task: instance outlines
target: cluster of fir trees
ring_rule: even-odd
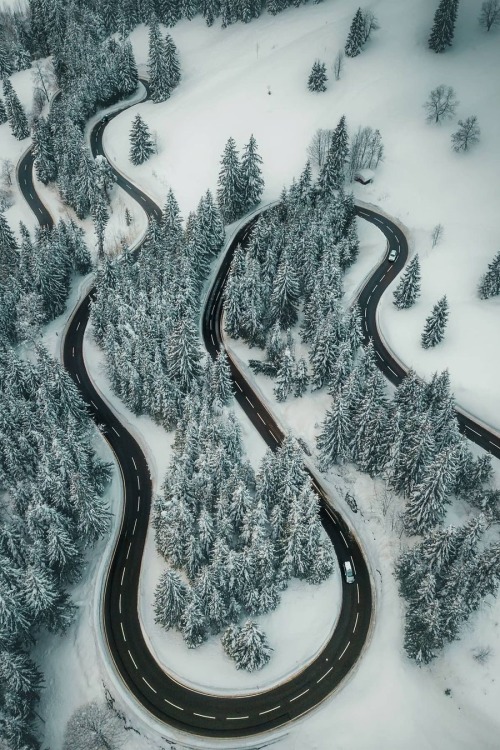
[[[168,33],[163,39],[157,18],[153,16],[150,22],[149,35],[149,55],[148,59],[149,87],[151,98],[156,103],[164,101],[169,98],[175,87],[179,84],[181,75],[177,50],[172,38]]]
[[[35,338],[41,325],[57,317],[64,311],[70,288],[73,273],[86,274],[91,270],[91,258],[85,243],[83,231],[72,222],[61,220],[54,229],[38,228],[33,239],[24,224],[20,223],[20,242],[17,241],[4,216],[0,212],[0,327],[3,338],[11,344]]]
[[[133,93],[137,87],[138,75],[131,44],[128,40],[106,39],[107,32],[95,11],[85,5],[55,3],[34,1],[31,5],[31,31],[37,55],[52,55],[57,84],[62,91],[54,101],[47,119],[39,118],[34,124],[35,168],[40,179],[45,183],[56,181],[63,199],[82,218],[91,213],[102,235],[102,228],[107,222],[107,205],[109,198],[110,171],[105,162],[99,166],[90,155],[83,136],[83,129],[88,118],[98,109]]]
[[[111,473],[96,455],[92,446],[92,431],[85,407],[73,383],[62,367],[40,345],[30,360],[24,360],[3,340],[0,347],[0,495],[0,737],[11,750],[37,750],[40,746],[33,729],[36,707],[43,681],[42,674],[30,657],[30,650],[40,630],[63,633],[71,622],[75,608],[67,592],[67,586],[79,579],[85,552],[108,528],[109,514],[102,495]]]
[[[255,138],[251,135],[249,142],[245,145],[241,161],[234,140],[231,136],[227,142],[222,157],[218,181],[217,198],[220,209],[225,222],[230,223],[239,218],[259,203],[264,187],[264,182],[261,172],[262,159],[259,155]]]
[[[358,310],[345,312],[342,302],[342,274],[356,258],[359,246],[356,229],[353,196],[342,192],[323,197],[312,184],[309,164],[298,182],[282,194],[280,204],[258,218],[245,249],[238,245],[233,259],[225,291],[225,326],[229,335],[266,350],[266,361],[250,360],[254,370],[276,378],[276,395],[279,400],[285,400],[290,393],[299,396],[303,394],[309,382],[317,389],[329,381],[338,363],[338,348],[343,343],[352,357],[361,340]],[[303,357],[296,361],[294,341],[290,331],[301,315],[301,335],[303,343],[309,346],[309,368]]]
[[[154,519],[157,549],[171,567],[161,578],[155,596],[156,621],[167,628],[179,628],[189,648],[198,646],[211,634],[223,633],[223,644],[228,655],[235,659],[239,668],[256,669],[264,665],[270,656],[265,636],[251,620],[240,629],[236,627],[242,617],[253,617],[275,610],[290,577],[297,577],[317,584],[330,575],[334,562],[330,543],[321,537],[318,498],[303,467],[302,454],[297,442],[288,437],[275,454],[268,450],[256,477],[243,455],[239,429],[233,413],[226,406],[231,396],[230,372],[225,355],[221,354],[215,362],[208,361],[200,383],[191,393],[177,427],[172,462],[164,482],[163,493],[156,501]]]
[[[196,213],[190,214],[183,231],[176,198],[169,190],[161,223],[150,222],[148,233],[137,260],[125,249],[121,263],[113,263],[106,259],[96,275],[96,292],[91,314],[94,335],[105,354],[108,373],[114,390],[136,414],[146,413],[169,430],[175,426],[183,408],[184,399],[200,376],[202,356],[197,329],[197,320],[201,287],[208,273],[210,262],[223,244],[224,228],[220,213],[209,191],[201,198]]]
[[[400,594],[406,600],[405,631],[404,646],[408,656],[420,664],[430,662],[447,642],[451,642],[459,636],[461,626],[479,607],[484,598],[497,593],[500,582],[500,542],[495,541],[485,545],[482,538],[487,525],[486,517],[481,514],[461,526],[451,526],[437,529],[426,536],[419,544],[403,552],[396,564],[395,573],[399,583]]]
[[[309,0],[104,0],[96,1],[76,0],[74,4],[77,8],[88,7],[95,13],[98,22],[108,35],[117,32],[124,36],[128,34],[140,23],[149,24],[154,16],[161,23],[171,28],[182,19],[192,20],[196,16],[201,14],[209,27],[219,20],[223,28],[238,22],[247,23],[260,16],[263,11],[275,15],[291,6],[298,7]],[[43,11],[52,17],[60,13],[63,0],[30,0],[30,16],[37,18]],[[311,0],[315,4],[322,0]]]
[[[0,79],[5,79],[16,72],[28,69],[31,64],[31,55],[30,34],[28,16],[25,10],[20,7],[16,8],[5,6],[0,9]]]
[[[435,13],[433,24],[428,41],[428,48],[437,53],[443,53],[448,47],[452,46],[459,3],[459,0],[440,0],[438,7]]]

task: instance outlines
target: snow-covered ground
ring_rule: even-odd
[[[370,4],[382,25],[357,59],[347,60],[341,81],[329,80],[326,94],[311,94],[305,85],[314,58],[323,59],[330,67],[337,50],[343,46],[356,5],[349,0],[326,0],[228,29],[206,28],[201,19],[181,23],[171,31],[181,56],[183,80],[170,99],[162,104],[143,103],[119,116],[106,129],[105,145],[114,163],[162,204],[168,187],[173,187],[185,217],[208,186],[215,190],[220,156],[229,135],[242,147],[253,131],[264,158],[265,199],[273,198],[302,170],[308,144],[316,128],[333,128],[344,113],[352,133],[360,124],[380,128],[387,153],[370,186],[355,186],[355,194],[401,219],[411,232],[411,252],[419,252],[422,263],[422,296],[414,308],[405,312],[393,309],[390,289],[381,303],[380,320],[385,336],[397,355],[424,376],[448,366],[457,401],[485,420],[500,426],[499,350],[494,337],[500,323],[500,300],[479,301],[475,295],[477,282],[499,246],[497,176],[500,170],[498,71],[500,59],[499,32],[483,33],[476,22],[480,2],[461,2],[454,47],[443,55],[430,54],[425,44],[437,1],[377,0]],[[399,549],[396,500],[389,495],[386,515],[384,487],[347,467],[330,476],[333,496],[343,498],[347,489],[355,495],[361,511],[355,516],[342,506],[365,546],[377,589],[377,615],[372,640],[355,673],[334,698],[292,726],[277,746],[283,749],[397,750],[499,748],[500,603],[496,599],[478,613],[463,632],[462,639],[448,647],[430,668],[417,669],[402,652],[402,607],[392,575],[393,560]],[[101,679],[106,673],[96,648],[94,598],[98,566],[106,541],[94,549],[85,577],[75,591],[81,614],[65,640],[47,636],[37,649],[48,681],[39,712],[46,722],[45,745],[60,750],[64,723],[78,705],[101,694]],[[460,101],[457,117],[478,116],[482,142],[469,154],[455,155],[449,147],[456,120],[438,127],[426,124],[422,106],[430,90],[441,83],[454,86]],[[281,407],[280,419],[310,443],[328,400],[320,393],[298,405],[292,400]],[[160,153],[138,168],[128,162],[130,122],[138,110],[158,135]],[[444,292],[450,301],[450,321],[445,340],[431,352],[420,349],[419,336],[427,313]],[[350,296],[383,250],[375,234],[363,229],[361,258],[345,281]],[[155,460],[153,475],[161,476],[168,462],[168,446],[150,422],[145,433]],[[15,142],[7,124],[0,126],[0,157],[15,161],[30,141]],[[26,71],[11,78],[24,106],[30,110],[30,72]],[[35,222],[20,197],[6,215],[14,227],[21,218],[31,227]],[[146,61],[147,31],[140,27],[132,36],[139,63]],[[109,235],[121,233],[125,199],[120,210],[116,203]],[[244,437],[256,458],[263,449],[243,421]],[[438,222],[444,225],[443,241],[432,250],[430,232]],[[488,646],[491,653],[483,665],[473,655]],[[114,511],[120,512],[116,484],[110,490]],[[262,391],[270,394],[270,381],[258,380]],[[54,353],[59,340],[53,327],[50,336]],[[134,229],[143,221],[138,212]],[[49,205],[59,215],[61,206]]]

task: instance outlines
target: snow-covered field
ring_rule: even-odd
[[[371,186],[356,186],[355,194],[401,219],[411,232],[412,253],[419,252],[422,263],[422,297],[410,311],[397,311],[392,305],[390,289],[381,302],[380,320],[385,336],[397,355],[424,376],[448,366],[457,401],[485,420],[500,427],[499,347],[494,345],[500,322],[500,300],[478,301],[476,284],[499,246],[497,179],[500,169],[498,70],[500,61],[500,34],[482,32],[476,21],[480,1],[462,0],[453,49],[440,56],[427,51],[426,40],[437,1],[377,0],[370,5],[382,25],[357,59],[347,60],[341,81],[329,80],[326,94],[309,94],[305,83],[315,57],[331,65],[337,50],[343,46],[356,4],[349,0],[328,0],[227,29],[207,28],[201,19],[181,23],[171,32],[180,53],[183,73],[181,84],[165,104],[142,103],[115,119],[106,130],[105,145],[114,163],[162,204],[169,186],[173,188],[185,217],[208,186],[215,190],[220,156],[229,135],[242,146],[253,132],[264,160],[265,199],[272,199],[302,170],[308,144],[316,128],[333,128],[344,113],[352,133],[360,124],[380,128],[387,154]],[[332,493],[339,498],[352,491],[361,509],[356,517],[343,507],[366,548],[377,589],[377,615],[372,640],[355,673],[335,698],[295,724],[277,746],[284,749],[395,750],[494,748],[499,747],[500,602],[492,601],[467,625],[461,640],[449,646],[430,668],[417,669],[402,652],[402,607],[392,575],[392,564],[400,546],[396,521],[397,501],[389,496],[387,514],[382,513],[384,487],[347,467],[331,476]],[[65,639],[47,637],[37,648],[48,682],[39,711],[46,721],[45,745],[60,750],[64,723],[77,705],[101,694],[101,678],[107,674],[95,644],[94,591],[104,543],[95,549],[84,580],[74,592],[82,614]],[[439,126],[427,125],[422,106],[432,88],[442,83],[455,87],[460,102],[458,118],[477,114],[482,133],[480,144],[468,154],[456,155],[449,148],[456,121]],[[322,393],[298,405],[293,400],[280,407],[279,418],[310,443],[328,400]],[[138,110],[158,135],[160,153],[139,168],[128,162],[130,122]],[[426,315],[444,292],[450,301],[450,320],[445,340],[431,352],[420,349],[419,337]],[[374,229],[363,229],[361,257],[345,282],[349,296],[383,251]],[[161,477],[168,462],[168,439],[147,420],[140,420],[154,460],[153,475]],[[0,158],[17,159],[29,141],[14,141],[7,124],[0,126]],[[26,71],[11,78],[24,106],[30,109],[30,72]],[[19,196],[7,215],[14,228],[21,218],[32,228],[34,220]],[[140,27],[132,36],[139,63],[146,61],[147,31]],[[120,209],[116,202],[109,235],[120,237],[126,197]],[[243,422],[244,439],[257,460],[263,447]],[[430,232],[438,222],[444,225],[443,241],[432,250]],[[473,655],[489,646],[491,654],[483,665]],[[118,483],[111,488],[114,510],[119,513]],[[259,380],[261,390],[270,396],[270,381]],[[53,327],[49,336],[55,353],[58,341]],[[137,212],[134,228],[142,230],[143,220]],[[310,648],[317,648],[327,630],[323,630]],[[50,208],[60,216],[56,197]]]

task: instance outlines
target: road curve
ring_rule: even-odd
[[[216,696],[192,689],[179,683],[163,671],[149,650],[143,635],[138,614],[139,576],[152,500],[152,486],[146,459],[139,445],[96,391],[86,369],[83,354],[83,339],[89,319],[91,299],[95,291],[92,287],[76,308],[66,330],[63,345],[63,361],[87,405],[92,418],[105,429],[105,436],[120,466],[124,490],[124,508],[121,528],[106,578],[102,606],[104,631],[109,650],[117,670],[123,681],[143,707],[160,720],[185,732],[214,737],[242,737],[262,732],[281,726],[315,707],[333,691],[354,666],[364,646],[372,615],[372,596],[370,578],[362,552],[340,516],[326,505],[326,496],[317,479],[312,479],[322,499],[322,521],[335,549],[339,562],[350,558],[356,572],[356,583],[348,586],[343,579],[342,608],[334,634],[319,655],[292,680],[255,695],[242,697]],[[249,228],[245,226],[231,244],[212,287],[204,313],[204,337],[209,352],[213,357],[221,346],[222,293],[233,252],[238,242],[245,241]],[[235,397],[271,447],[276,448],[284,437],[272,417],[237,371],[233,370],[235,378]],[[18,169],[19,184],[24,196],[40,223],[49,227],[54,223],[37,194],[33,182],[33,154],[30,150],[20,162]],[[160,219],[162,209],[115,170],[118,185],[128,192],[146,212],[149,218]],[[91,132],[91,148],[94,155],[103,154],[102,139],[104,127],[117,112],[102,117]]]
[[[389,251],[395,249],[397,256],[393,264],[387,260],[387,254],[384,260],[375,270],[365,284],[358,297],[358,303],[361,310],[363,334],[365,343],[372,338],[378,367],[393,384],[398,386],[408,372],[386,347],[377,325],[377,307],[383,293],[403,268],[408,256],[408,244],[405,234],[398,225],[386,217],[368,208],[357,206],[357,215],[373,224],[386,236]],[[469,439],[494,456],[500,459],[500,435],[461,411],[459,407],[455,411],[461,432]]]

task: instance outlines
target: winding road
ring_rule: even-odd
[[[124,506],[121,526],[105,582],[102,604],[103,630],[117,672],[127,687],[144,708],[160,720],[185,732],[214,737],[240,737],[259,733],[285,724],[312,709],[332,693],[357,662],[367,639],[372,616],[372,590],[369,572],[359,544],[337,511],[332,508],[319,479],[312,475],[312,481],[321,499],[323,525],[333,544],[340,564],[349,558],[356,573],[356,583],[348,585],[342,576],[342,607],[334,633],[319,655],[291,680],[258,694],[243,696],[216,696],[187,687],[163,671],[150,651],[143,634],[138,612],[139,577],[152,500],[152,486],[146,459],[139,445],[95,389],[86,368],[83,353],[83,339],[88,322],[93,289],[77,305],[66,329],[63,348],[64,364],[80,391],[94,420],[105,427],[105,435],[120,467],[124,490]],[[399,254],[394,264],[384,260],[367,281],[359,297],[363,315],[365,337],[373,339],[380,369],[395,383],[399,383],[405,372],[385,348],[376,327],[376,307],[383,291],[404,266],[409,251],[403,231],[387,218],[373,211],[357,207],[358,216],[378,225]],[[246,243],[255,215],[233,238],[212,285],[203,314],[203,339],[208,352],[213,357],[223,346],[221,325],[223,292],[232,256],[238,243]],[[274,449],[282,442],[283,435],[276,421],[235,365],[231,362],[236,400],[269,446]],[[25,198],[41,225],[52,226],[52,219],[36,192],[33,180],[33,154],[30,150],[18,164],[18,180]],[[160,219],[162,209],[115,169],[117,183],[138,202],[150,218]],[[500,440],[472,421],[472,428],[464,422],[462,426],[469,438],[491,443],[489,449],[500,457]],[[102,139],[105,126],[119,111],[103,116],[91,132],[92,154],[104,154]]]

